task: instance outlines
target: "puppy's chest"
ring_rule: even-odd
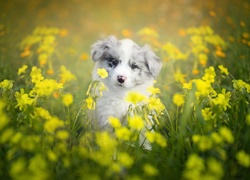
[[[106,114],[114,116],[120,118],[121,118],[126,115],[127,111],[128,111],[129,103],[124,100],[124,98],[118,97],[112,97],[102,96],[97,102],[97,107],[99,112],[103,114],[104,113],[108,113]]]

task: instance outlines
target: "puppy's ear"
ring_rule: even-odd
[[[113,46],[117,43],[117,39],[113,36],[109,36],[109,37],[103,40],[99,41],[92,45],[91,49],[91,53],[92,59],[94,62],[98,61],[101,57],[109,48]]]
[[[156,78],[160,71],[162,66],[162,62],[160,60],[151,49],[148,45],[146,45],[142,47],[143,52],[145,60],[146,60],[146,64],[153,77]]]

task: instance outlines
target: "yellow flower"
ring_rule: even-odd
[[[222,137],[218,134],[218,133],[215,132],[211,133],[211,136],[210,134],[211,138],[215,144],[221,144],[223,141]]]
[[[13,85],[14,80],[13,82],[13,80],[8,80],[6,79],[1,82],[0,83],[0,88],[3,88],[4,90],[8,90],[12,89]]]
[[[49,111],[41,107],[39,107],[35,109],[35,115],[38,116],[39,116],[45,119],[46,120],[47,120],[51,119],[51,115],[50,115]]]
[[[142,117],[140,116],[132,116],[134,117],[129,117],[128,119],[128,123],[130,127],[139,131],[144,127],[144,123]]]
[[[104,95],[101,93],[105,90],[107,90],[106,86],[103,84],[105,83],[99,82],[98,91],[99,89],[100,96]]]
[[[210,158],[207,160],[207,164],[209,172],[212,174],[213,179],[221,179],[223,177],[224,173],[223,167],[221,163],[217,160],[214,158]]]
[[[27,65],[23,65],[22,67],[18,69],[18,75],[24,74],[26,71],[26,69],[29,67]]]
[[[227,107],[231,108],[231,105],[229,103],[231,95],[231,92],[227,92],[226,94],[226,89],[223,88],[222,91],[222,93],[218,94],[218,96],[216,98],[212,99],[213,104],[218,105],[222,108],[224,109],[222,110],[227,110]]]
[[[47,153],[48,159],[53,162],[55,162],[59,159],[58,158],[55,152],[51,151],[53,150],[48,150]]]
[[[72,94],[67,94],[63,95],[62,99],[63,97],[62,101],[65,106],[68,106],[72,104],[73,102],[73,98]]]
[[[43,44],[45,43],[41,44],[37,50],[37,53],[45,52],[49,55],[51,55],[55,50],[55,49],[52,45],[48,44]],[[43,60],[44,62],[45,64],[47,60]]]
[[[102,132],[100,132],[96,133],[96,141],[97,145],[101,148],[101,151],[103,152],[110,153],[108,154],[113,155],[113,153],[117,145],[117,142],[114,137],[111,136],[108,132],[104,131]],[[102,156],[103,158],[103,153]]]
[[[107,73],[106,69],[102,68],[98,68],[97,73],[100,77],[104,79],[104,78],[108,77],[108,71]]]
[[[233,84],[233,86],[235,89],[240,91],[243,92],[244,87],[249,94],[250,92],[250,84],[247,83],[240,79],[238,80],[232,80]]]
[[[226,127],[222,127],[219,129],[219,133],[224,140],[231,144],[234,142],[234,137],[230,129]]]
[[[191,90],[192,89],[192,85],[193,81],[189,81],[191,82],[185,83],[183,85],[183,89]]]
[[[202,76],[202,80],[206,81],[208,83],[213,83],[215,80],[216,74],[214,70],[214,67],[210,66],[210,67],[205,69],[205,73],[203,77]]]
[[[194,143],[198,143],[200,141],[201,137],[202,136],[196,134],[192,136],[192,140]]]
[[[28,172],[32,172],[33,176],[34,176],[38,179],[49,179],[49,175],[48,170],[47,163],[45,159],[40,153],[36,153],[36,155],[35,155],[30,159],[29,160]],[[32,177],[31,175],[30,177]]]
[[[18,107],[20,111],[25,110],[27,107],[27,105],[32,105],[34,101],[34,99],[31,99],[28,94],[24,93],[24,89],[22,89],[24,88],[20,89],[20,94],[19,92],[15,92],[16,102],[17,100],[17,105],[14,107],[16,108]]]
[[[117,166],[116,167],[113,165],[115,161],[113,161],[111,157],[113,154],[111,153],[114,153],[114,149],[110,148],[106,149],[100,148],[100,150],[99,151],[91,152],[90,157],[93,160],[99,164],[99,165],[109,167],[110,170],[115,171],[119,170]],[[99,179],[98,177],[97,179]]]
[[[159,174],[159,173],[158,169],[153,166],[150,164],[146,164],[143,166],[143,170],[145,173],[146,174],[149,176],[155,176]]]
[[[161,93],[161,90],[158,88],[156,88],[152,86],[150,87],[146,90],[152,94],[157,94]]]
[[[148,99],[148,109],[151,110],[155,110],[159,115],[165,108],[165,106],[164,106],[159,98],[151,97]]]
[[[220,179],[222,178],[224,173],[222,164],[220,162],[213,158],[208,158],[207,162],[206,160],[206,165],[204,160],[196,154],[190,154],[187,161],[186,162],[185,167],[186,167],[183,173],[184,180],[185,179]]]
[[[185,102],[184,96],[181,94],[174,94],[173,99],[173,103],[179,107],[183,105]]]
[[[207,61],[205,60],[199,60],[199,63],[204,67],[206,67]]]
[[[187,160],[185,165],[187,169],[192,170],[190,169],[195,169],[200,170],[200,171],[205,169],[205,166],[204,159],[200,158],[197,154],[190,154]]]
[[[23,134],[21,132],[17,132],[12,136],[11,141],[11,143],[15,144],[19,144],[20,142],[23,138]]]
[[[155,135],[155,140],[157,144],[163,148],[167,146],[167,141],[166,140],[160,133],[156,132]]]
[[[174,74],[174,78],[176,82],[178,82],[182,83],[182,84],[186,82],[185,78],[186,76],[187,75],[180,73],[182,72],[175,72]]]
[[[94,110],[95,108],[95,102],[91,96],[90,96],[85,100],[87,104],[87,108],[91,110]]]
[[[61,120],[56,117],[52,117],[51,119],[46,121],[44,124],[44,128],[47,132],[52,133],[54,133],[57,128],[64,127],[64,121]]]
[[[113,162],[113,163],[109,165],[109,170],[113,171],[111,172],[113,173],[117,173],[121,172],[122,169],[120,164],[116,162]],[[90,180],[91,178],[93,179],[100,179],[98,178],[92,178],[93,177],[90,178],[88,177]]]
[[[32,52],[28,49],[25,49],[20,55],[20,57],[24,58],[25,57],[29,56],[31,53]]]
[[[45,35],[43,41],[44,44],[46,44],[50,45],[55,42],[56,38],[55,36],[51,35]]]
[[[115,134],[117,138],[122,140],[126,141],[130,140],[131,135],[131,131],[126,127],[123,127],[116,129]]]
[[[37,144],[40,144],[41,140],[41,137],[37,135],[34,135],[30,136],[23,136],[21,143],[21,147],[26,150],[30,151],[30,152],[35,150],[37,148]]]
[[[67,140],[69,138],[69,134],[68,131],[65,130],[61,130],[56,132],[56,137],[61,140]]]
[[[155,132],[147,131],[145,134],[145,136],[150,143],[154,143],[155,141]]]
[[[43,66],[47,63],[48,55],[47,53],[41,53],[40,55],[39,53],[38,60],[41,67]]]
[[[208,61],[208,57],[207,54],[203,53],[200,53],[198,56],[199,62],[206,62]],[[203,63],[201,63],[201,64],[202,64]]]
[[[147,131],[145,134],[145,136],[150,143],[156,143],[160,146],[164,148],[165,147],[167,146],[167,142],[166,140],[160,133],[156,132]]]
[[[242,150],[238,152],[237,151],[236,158],[237,160],[240,165],[246,167],[246,168],[250,167],[250,155],[248,154],[243,150]]]
[[[198,35],[194,35],[192,36],[191,37],[191,42],[195,45],[199,45],[204,43],[203,40],[202,36]]]
[[[191,81],[195,83],[197,90],[195,93],[197,98],[200,98],[198,97],[202,96],[216,95],[216,93],[209,82],[204,81],[200,79],[194,79],[196,80]]]
[[[64,84],[64,83],[74,80],[76,80],[76,76],[73,74],[68,70],[67,70],[65,66],[61,66],[60,69],[60,74],[59,75],[61,79],[60,78],[60,82]]]
[[[128,153],[123,152],[119,154],[118,155],[118,159],[119,163],[122,163],[120,164],[127,168],[131,167],[133,165],[134,161],[135,160],[131,157],[130,157]]]
[[[0,144],[3,144],[7,142],[11,141],[11,139],[12,139],[15,132],[14,131],[12,128],[6,128],[8,129],[3,129],[5,130],[1,132],[0,140]]]
[[[40,97],[47,97],[51,95],[53,91],[61,89],[64,86],[60,83],[58,83],[53,79],[43,79],[45,80],[38,81],[36,82],[35,87],[31,90],[29,94],[32,96],[36,96],[36,95]]]
[[[207,121],[213,119],[213,115],[211,109],[209,108],[205,108],[201,110],[202,114],[203,117],[205,121]]]
[[[31,78],[31,80],[33,83],[37,83],[43,80],[44,78],[42,74],[41,73],[41,69],[36,67],[35,65],[33,68],[32,66],[32,70],[30,74]]]
[[[220,69],[221,73],[223,73],[227,75],[229,74],[228,69],[223,66],[224,65],[219,65],[218,68]]]
[[[210,150],[212,148],[213,142],[214,141],[210,140],[212,139],[206,136],[202,136],[199,141],[198,144],[198,148],[201,150],[199,151],[205,152],[203,151]]]
[[[188,54],[187,53],[185,54],[179,50],[176,46],[169,42],[166,43],[161,47],[163,51],[165,51],[167,54],[167,60],[171,59],[176,60],[186,60],[188,58]]]
[[[126,97],[125,98],[126,101],[132,103],[136,105],[136,104],[144,101],[145,99],[146,101],[146,96],[145,96],[138,92],[137,92],[132,91],[128,92]]]
[[[109,119],[109,124],[114,128],[120,128],[122,126],[120,120],[118,118],[114,117],[109,117],[108,121]]]
[[[142,29],[137,32],[138,35],[141,36],[147,36],[155,38],[158,38],[159,36],[159,35],[154,29],[145,27],[145,28]]]
[[[226,55],[223,51],[219,50],[216,50],[215,54],[219,57],[225,58],[226,56]]]
[[[9,121],[8,117],[4,114],[0,112],[0,120],[1,118],[0,123],[0,130],[1,130],[8,125],[10,121]]]

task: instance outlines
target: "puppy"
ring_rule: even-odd
[[[111,116],[119,118],[122,121],[127,113],[128,111],[129,103],[126,101],[124,99],[129,91],[135,91],[140,93],[146,96],[150,96],[147,90],[148,87],[153,86],[154,80],[160,72],[162,64],[160,60],[150,48],[146,45],[142,47],[139,46],[131,40],[127,39],[119,40],[114,37],[115,36],[111,36],[103,40],[99,41],[92,45],[91,56],[92,54],[92,59],[95,63],[95,64],[92,76],[93,76],[93,80],[97,80],[103,82],[107,89],[107,90],[103,92],[103,96],[97,99],[96,108],[96,115],[97,123],[96,123],[101,130],[109,128],[108,118]],[[97,73],[98,68],[104,68],[108,73],[108,77],[103,79]]]

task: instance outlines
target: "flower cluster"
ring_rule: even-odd
[[[208,161],[206,161],[201,157],[196,154],[190,154],[185,165],[185,169],[183,173],[183,178],[186,179],[220,179],[222,178],[224,174],[223,167],[222,163],[214,158],[211,157],[206,160]]]
[[[48,75],[49,74],[53,74],[54,70],[53,69],[53,65],[52,61],[53,57],[52,57],[55,52],[56,47],[57,45],[56,40],[57,36],[65,37],[68,33],[66,29],[61,29],[53,27],[36,27],[33,31],[31,35],[29,35],[23,39],[20,46],[22,51],[20,55],[21,58],[30,58],[35,57],[38,62],[40,67],[44,67],[46,66]],[[18,71],[18,75],[19,74],[23,71],[22,70],[21,68],[19,73]]]

